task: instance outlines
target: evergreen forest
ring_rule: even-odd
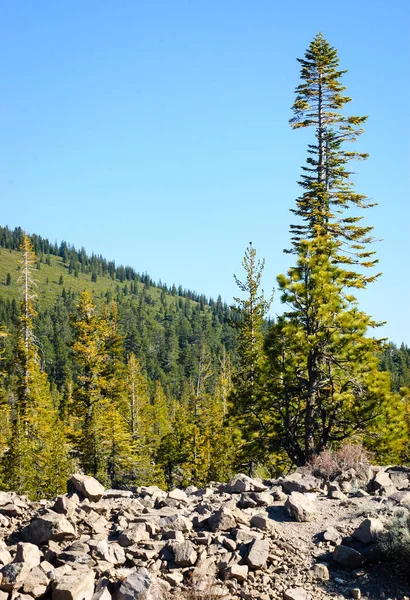
[[[365,446],[380,463],[409,463],[410,379],[410,348],[377,338],[378,323],[360,309],[355,293],[364,288],[368,294],[379,275],[373,244],[370,201],[353,186],[352,162],[367,159],[367,154],[351,150],[362,131],[367,117],[350,115],[337,50],[319,33],[312,41],[300,63],[300,81],[296,87],[290,124],[293,130],[306,129],[311,138],[299,181],[300,193],[290,213],[289,271],[277,277],[277,292],[283,303],[283,314],[274,321],[269,316],[271,300],[261,289],[264,261],[251,244],[246,248],[237,282],[238,296],[232,303],[152,280],[148,275],[62,242],[58,244],[19,228],[0,227],[0,488],[28,494],[32,498],[53,497],[65,491],[68,475],[77,469],[95,477],[112,489],[154,484],[170,488],[225,480],[238,471],[269,477],[287,470],[293,465],[303,466],[327,448],[336,448],[347,441]]]

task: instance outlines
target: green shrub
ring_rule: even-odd
[[[386,531],[379,537],[379,546],[386,558],[399,562],[404,562],[408,564],[410,560],[410,511],[407,509],[398,509],[391,519],[386,525]]]

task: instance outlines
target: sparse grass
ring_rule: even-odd
[[[38,306],[39,311],[52,307],[64,288],[66,292],[78,294],[86,289],[91,291],[97,303],[109,290],[114,296],[118,286],[121,292],[126,284],[130,288],[130,282],[114,280],[109,276],[98,275],[96,283],[91,281],[91,273],[83,273],[79,272],[77,277],[69,273],[68,267],[63,262],[61,257],[50,255],[50,265],[40,262],[40,269],[35,269],[34,276],[37,284]],[[20,298],[18,279],[20,275],[19,270],[19,262],[21,255],[18,251],[0,248],[0,296],[5,299]],[[161,289],[151,285],[149,292],[155,303],[159,302]],[[169,294],[167,298],[168,302],[176,302],[178,298]],[[6,285],[7,273],[11,275],[11,285]],[[143,283],[137,282],[137,286],[139,293],[143,288]],[[63,285],[59,284],[61,275],[63,279]]]

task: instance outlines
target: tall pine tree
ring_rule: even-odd
[[[365,196],[354,193],[347,164],[354,159],[367,156],[346,150],[344,144],[356,140],[365,117],[345,117],[338,112],[350,99],[342,94],[345,88],[339,80],[346,71],[339,70],[337,53],[319,33],[312,42],[301,64],[301,84],[297,87],[292,126],[314,128],[314,142],[308,145],[309,157],[300,183],[304,191],[294,211],[303,221],[291,226],[293,237],[292,252],[297,255],[297,264],[278,278],[283,302],[290,308],[272,329],[267,345],[270,356],[270,388],[272,397],[266,409],[279,418],[280,441],[293,463],[300,465],[328,446],[355,434],[366,441],[370,430],[386,456],[397,456],[404,436],[403,404],[390,393],[389,376],[378,371],[379,342],[368,337],[368,329],[379,325],[359,309],[355,297],[349,293],[352,287],[362,288],[375,279],[376,275],[365,275],[365,268],[374,266],[376,259],[366,245],[373,240],[370,235],[371,228],[360,224],[362,217],[344,212],[349,208],[366,208]]]
[[[312,41],[303,59],[297,59],[301,65],[301,82],[295,90],[296,97],[292,108],[294,115],[290,122],[293,129],[314,128],[314,139],[308,146],[308,159],[302,169],[302,177],[299,183],[304,193],[296,200],[296,209],[290,209],[303,221],[290,226],[293,244],[291,252],[299,254],[304,241],[326,236],[332,241],[332,260],[344,265],[345,284],[361,287],[374,280],[377,275],[365,275],[362,270],[348,266],[359,265],[367,268],[375,265],[374,253],[366,246],[374,240],[371,236],[372,227],[360,224],[364,216],[345,212],[353,209],[366,209],[375,205],[368,202],[365,195],[356,193],[350,175],[349,163],[354,160],[367,159],[367,154],[346,149],[345,144],[355,142],[363,132],[362,126],[367,116],[347,116],[340,112],[352,99],[343,93],[346,88],[340,80],[347,70],[340,70],[337,51],[318,33]]]

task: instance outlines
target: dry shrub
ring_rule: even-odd
[[[326,481],[332,481],[339,477],[342,473],[353,469],[358,478],[366,478],[371,462],[372,455],[359,443],[346,443],[335,451],[326,449],[319,454],[314,456],[309,463],[308,468],[314,475],[320,477]]]

